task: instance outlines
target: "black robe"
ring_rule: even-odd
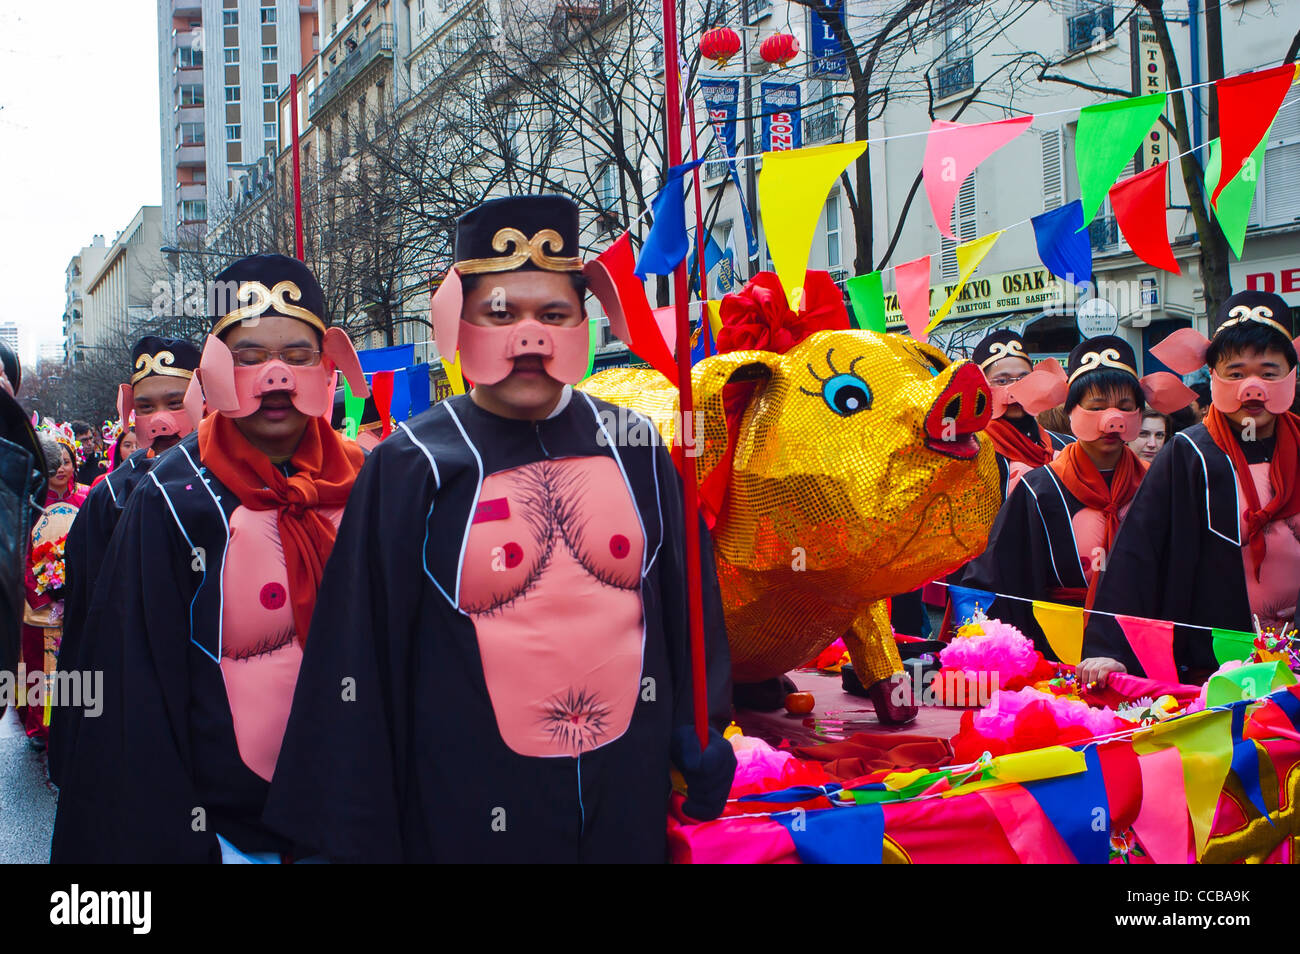
[[[693,723],[680,480],[663,445],[617,446],[601,432],[596,412],[618,413],[614,406],[575,391],[565,409],[540,423],[502,419],[479,408],[468,396],[452,397],[415,418],[374,450],[356,483],[323,579],[265,819],[335,861],[573,862],[665,861],[670,739],[675,727]],[[457,602],[465,542],[485,477],[544,459],[611,457],[620,465],[643,528],[645,555],[639,589],[643,615],[642,679],[654,679],[653,699],[640,694],[625,734],[578,757],[527,757],[509,748],[498,731],[473,622]],[[716,727],[725,725],[730,711],[730,664],[711,549],[701,520],[703,587],[711,717]]]
[[[58,669],[71,672],[81,668],[81,648],[86,636],[84,625],[96,581],[112,536],[130,493],[151,468],[155,459],[149,456],[147,450],[140,449],[92,489],[79,509],[68,534],[65,550],[66,583],[62,638],[58,659]],[[82,712],[80,707],[57,706],[52,708],[47,752],[50,778],[57,785],[62,784],[63,772],[73,750]]]
[[[1034,425],[1038,433],[1045,433],[1049,440],[1054,451],[1059,452],[1076,440],[1072,435],[1064,435],[1052,432],[1044,428],[1035,421]],[[994,452],[998,469],[1001,498],[1004,502],[1007,497],[1007,488],[1009,480],[1009,459],[999,453]],[[1017,426],[1017,420],[1027,420],[1026,419],[1008,419],[1012,424],[1032,439],[1037,440],[1039,434],[1029,434],[1026,428]],[[1034,420],[1031,416],[1028,420]]]
[[[1084,600],[1067,598],[1059,591],[1086,589],[1087,583],[1071,520],[1084,507],[1048,465],[1026,472],[998,512],[985,553],[967,565],[960,585],[1026,598],[1021,600],[999,598],[992,608],[984,607],[988,615],[1016,626],[1048,659],[1056,659],[1027,600],[1044,600],[1082,607]]]
[[[95,638],[83,641],[79,655],[83,671],[104,670],[102,714],[81,719],[73,757],[65,766],[53,837],[52,862],[218,862],[221,856],[216,832],[245,852],[293,852],[293,846],[260,822],[269,784],[247,767],[240,757],[220,664],[223,559],[229,539],[229,518],[240,501],[201,465],[196,432],[161,456],[130,495],[104,559],[84,628]]]
[[[1118,614],[1253,632],[1241,546],[1239,484],[1229,456],[1218,447],[1202,423],[1177,433],[1153,462],[1122,525],[1099,587],[1095,608]],[[1210,631],[1192,626],[1175,626],[1174,658],[1184,681],[1200,681],[1217,668]],[[1122,661],[1131,673],[1144,674],[1116,620],[1093,614],[1085,631],[1084,658],[1103,656]],[[1242,444],[1248,462],[1267,449],[1262,441]]]

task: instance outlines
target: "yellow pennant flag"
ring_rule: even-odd
[[[1062,662],[1071,665],[1078,665],[1081,660],[1081,656],[1084,628],[1084,610],[1080,607],[1074,607],[1042,601],[1033,601],[1033,612],[1052,650]]]
[[[1133,736],[1133,748],[1140,755],[1174,747],[1181,755],[1186,798],[1194,833],[1197,860],[1201,857],[1210,836],[1218,803],[1232,760],[1231,710],[1208,710],[1165,723],[1159,723]]]
[[[958,282],[947,299],[939,308],[926,329],[927,334],[941,322],[958,299],[967,281],[1001,235],[1002,229],[970,242],[958,245],[954,251],[959,270]]]
[[[1005,782],[1026,782],[1081,773],[1087,770],[1084,753],[1058,745],[1005,755],[993,758],[990,770],[994,777]]]
[[[466,389],[460,366],[459,351],[453,359],[443,357],[443,365],[447,375],[449,384],[454,395],[460,395],[465,393]]]
[[[720,312],[721,300],[707,300],[704,304],[707,313],[714,342],[716,342],[719,333],[722,327]]]
[[[866,148],[866,142],[862,141],[783,151],[763,153],[758,185],[761,214],[773,265],[786,293],[790,306],[796,313],[803,310],[802,288],[815,229],[831,188],[838,177]]]

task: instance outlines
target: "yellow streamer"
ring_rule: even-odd
[[[831,188],[838,177],[866,148],[867,142],[859,141],[786,151],[764,152],[758,186],[762,216],[772,261],[793,310],[802,311],[802,288],[815,229]]]
[[[1033,613],[1053,651],[1061,661],[1070,665],[1078,665],[1081,659],[1084,625],[1084,613],[1082,608],[1034,600],[1033,605]]]
[[[1000,756],[992,760],[990,770],[997,779],[1006,782],[1026,782],[1081,773],[1086,771],[1086,762],[1084,754],[1060,745]]]
[[[968,243],[958,245],[955,250],[955,254],[959,269],[959,279],[948,299],[942,304],[926,328],[927,334],[937,326],[946,316],[959,297],[967,281],[1001,235],[1002,229]]]
[[[1133,749],[1140,755],[1172,747],[1179,751],[1182,761],[1186,799],[1193,827],[1197,859],[1201,857],[1209,839],[1220,795],[1232,761],[1231,711],[1208,710],[1165,723],[1159,723],[1133,736]]]

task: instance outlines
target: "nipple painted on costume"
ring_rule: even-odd
[[[259,598],[262,606],[270,610],[274,610],[284,606],[287,600],[287,593],[284,586],[276,582],[269,582],[260,589]]]
[[[621,534],[616,534],[610,538],[610,551],[613,556],[619,559],[626,558],[629,554],[631,549],[629,541],[627,537]]]

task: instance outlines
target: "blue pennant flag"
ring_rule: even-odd
[[[771,818],[787,828],[802,863],[843,864],[882,864],[885,823],[881,804],[864,804],[854,806],[806,811],[800,810],[775,814]]]
[[[1049,821],[1061,836],[1080,864],[1108,864],[1111,827],[1110,808],[1099,757],[1095,745],[1084,749],[1086,772],[1036,781],[1021,782],[1022,786],[1032,794]]]
[[[722,249],[718,246],[711,233],[705,232],[706,240],[704,250],[704,268],[706,283],[709,275],[725,257]],[[700,290],[698,262],[699,240],[699,230],[697,229],[696,247],[692,250],[689,267],[689,272],[691,289],[703,300],[710,297],[708,288]]]
[[[1232,705],[1231,734],[1233,745],[1231,771],[1236,774],[1249,801],[1271,826],[1275,826],[1271,818],[1262,792],[1258,752],[1255,740],[1244,740],[1243,736],[1246,708],[1254,700],[1243,700]]]
[[[1039,256],[1044,265],[1058,278],[1079,285],[1092,281],[1092,252],[1088,233],[1083,230],[1083,217],[1081,200],[1075,200],[1068,204],[1031,218]]]
[[[996,594],[991,592],[951,584],[948,589],[953,609],[953,617],[954,626],[960,626],[973,617],[977,605],[988,615]]]
[[[689,244],[685,223],[684,175],[705,160],[696,160],[669,168],[665,183],[653,203],[654,221],[642,247],[634,272],[643,281],[648,274],[669,275],[684,260],[689,250]]]

